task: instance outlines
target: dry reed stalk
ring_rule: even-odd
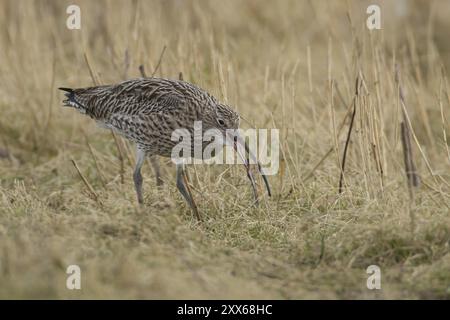
[[[98,173],[98,175],[103,187],[106,188],[106,183],[104,177],[100,168],[98,164],[97,158],[94,153],[91,145],[88,140],[88,138],[85,132],[83,131],[85,138],[86,145],[87,145],[94,162],[94,164]]]
[[[348,148],[350,140],[356,113],[356,104],[357,98],[359,95],[359,85],[360,87],[359,75],[358,75],[355,82],[355,96],[353,99],[353,109],[352,114],[350,120],[349,129],[347,133],[347,136],[344,148],[341,165],[338,193],[341,193],[343,189],[344,175],[346,161]]]
[[[85,185],[88,189],[89,193],[90,193],[92,198],[97,202],[99,202],[99,199],[97,194],[91,185],[88,181],[84,176],[78,166],[75,160],[73,159],[70,160],[77,171],[77,172],[79,176]]]
[[[372,142],[371,146],[375,163],[375,167],[380,180],[380,186],[382,193],[384,188],[384,169],[385,165],[384,152],[383,140],[384,130],[383,111],[381,106],[383,105],[381,97],[381,89],[380,64],[378,52],[378,47],[375,47],[372,33],[370,33],[370,44],[372,56],[372,73],[374,77],[375,101],[375,105],[372,103],[369,96],[369,107],[371,110],[371,122],[370,120]]]
[[[384,117],[383,100],[381,92],[382,85],[382,81],[379,75],[381,72],[381,56],[379,52],[379,49],[375,49],[375,58],[374,69],[376,89],[377,107],[377,118],[378,122],[376,122],[375,129],[377,132],[378,143],[377,144],[380,166],[381,179],[384,183],[384,177],[387,172],[387,161],[385,149],[385,124]]]
[[[151,76],[152,77],[154,77],[156,73],[158,70],[158,69],[162,68],[161,66],[162,60],[164,56],[164,54],[166,50],[166,46],[164,44],[164,46],[159,57],[158,63],[157,64]]]
[[[415,200],[414,187],[418,187],[418,182],[412,155],[410,134],[408,126],[402,120],[401,125],[401,138],[403,149],[405,170],[407,178],[409,195],[410,200],[408,209],[410,217],[412,230],[416,229],[415,228],[415,217],[414,210]]]
[[[437,182],[436,177],[431,167],[430,163],[425,155],[417,137],[411,125],[411,119],[410,119],[408,114],[406,111],[406,106],[405,102],[401,98],[402,103],[401,103],[404,113],[406,121],[411,132],[411,134],[417,147],[418,148],[424,162],[430,174],[433,178],[435,182]]]
[[[398,66],[396,66],[395,79],[398,86],[398,90],[399,94],[400,102],[402,106],[402,112],[403,120],[401,123],[401,139],[403,147],[405,163],[405,168],[407,176],[408,182],[408,186],[410,189],[410,195],[413,196],[412,187],[418,187],[420,183],[419,177],[417,174],[412,152],[411,137],[411,126],[407,112],[403,90],[400,81],[400,76]],[[413,199],[413,197],[410,198]]]
[[[91,79],[92,79],[93,83],[95,86],[100,84],[100,82],[97,77],[96,73],[94,73],[94,71],[90,64],[89,59],[85,50],[84,55],[84,56],[86,64],[87,64]]]
[[[415,165],[413,159],[411,141],[410,132],[408,127],[403,120],[400,125],[401,125],[401,138],[404,156],[405,173],[406,173],[408,183],[408,187],[410,194],[410,198],[413,199],[414,195],[413,187],[418,187],[419,183],[418,177],[416,171]]]
[[[398,92],[400,100],[402,107],[402,111],[403,120],[400,125],[401,127],[401,138],[403,150],[405,171],[407,179],[407,183],[409,194],[410,201],[408,209],[410,217],[411,226],[411,230],[414,231],[415,230],[416,222],[414,210],[415,202],[415,195],[414,188],[419,187],[420,181],[416,171],[416,166],[415,166],[412,152],[411,135],[411,130],[412,132],[410,121],[407,113],[403,90],[401,84],[400,79],[400,75],[398,65],[396,65],[395,74],[395,80],[397,84],[398,88]]]
[[[370,147],[371,143],[370,134],[371,130],[370,123],[370,108],[368,105],[368,93],[369,91],[366,85],[363,74],[360,69],[359,74],[360,84],[358,97],[357,97],[359,113],[359,130],[355,130],[359,137],[357,140],[359,147],[360,153],[360,157],[365,188],[368,198],[370,197],[372,186],[371,180],[369,176],[370,172],[371,164],[369,157],[371,151]],[[363,89],[365,94],[361,94]]]
[[[384,122],[379,118],[377,118],[377,112],[378,111],[374,110],[373,124],[374,146],[373,144],[374,159],[376,163],[377,172],[379,173],[380,183],[381,189],[383,192],[384,184],[384,173],[385,175],[384,167],[385,169],[384,159],[382,150],[384,150],[383,143],[383,139],[382,135],[384,134],[378,126],[378,123]]]
[[[332,54],[332,41],[331,37],[328,37],[327,52],[327,92],[328,100],[326,104],[329,106],[331,126],[333,138],[334,145],[334,149],[336,153],[336,159],[339,167],[341,166],[339,156],[339,146],[336,128],[336,119],[334,107],[334,81],[332,77],[332,69],[333,65]]]
[[[372,153],[376,172],[377,172],[380,179],[380,186],[383,190],[383,168],[379,151],[379,145],[380,141],[379,134],[377,127],[377,114],[372,102],[369,96],[368,101],[368,121],[370,130],[368,134],[368,141],[370,146],[370,150]]]

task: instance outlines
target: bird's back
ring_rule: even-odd
[[[72,106],[87,114],[97,120],[105,120],[111,115],[119,113],[123,115],[149,114],[160,112],[167,112],[177,108],[182,108],[187,104],[193,104],[204,105],[207,100],[215,101],[214,97],[198,87],[184,81],[155,78],[140,78],[122,82],[118,84],[99,86],[77,89],[72,89],[60,88],[69,92],[65,95],[69,98],[65,102],[67,106]]]
[[[67,92],[65,105],[75,108],[91,117],[104,126],[115,130],[152,152],[167,156],[174,143],[169,140],[174,129],[191,127],[194,122],[202,119],[202,108],[217,102],[215,98],[199,87],[183,81],[157,78],[140,78],[122,82],[118,84],[77,89],[59,88]]]

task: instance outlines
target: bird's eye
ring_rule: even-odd
[[[224,126],[225,124],[225,123],[222,119],[218,119],[217,121],[220,126]]]

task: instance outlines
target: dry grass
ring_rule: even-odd
[[[406,12],[392,1],[381,2],[383,30],[369,32],[365,27],[367,1],[353,1],[76,1],[82,9],[82,31],[66,30],[66,1],[10,1],[0,3],[0,298],[446,298],[450,298],[450,189],[448,141],[450,104],[447,74],[450,49],[448,38],[450,7],[442,1],[406,1]],[[251,207],[252,196],[243,168],[222,166],[196,166],[189,171],[204,223],[197,223],[175,188],[173,167],[167,160],[160,163],[165,183],[159,190],[149,164],[144,167],[145,207],[137,207],[131,177],[134,158],[131,145],[96,127],[94,122],[70,109],[61,108],[59,86],[88,86],[93,82],[110,83],[138,76],[141,63],[149,75],[160,65],[155,75],[176,78],[182,72],[184,79],[198,84],[231,104],[259,128],[280,128],[283,145],[281,173],[270,178],[274,195],[258,208]],[[410,125],[411,152],[421,183],[410,197],[403,159],[400,124],[403,120]],[[82,271],[82,291],[67,291],[65,268],[70,264],[78,264]],[[382,290],[367,290],[365,269],[375,263],[382,269]],[[356,111],[348,146],[341,194],[338,190],[343,152],[354,105]],[[401,101],[394,73],[398,64],[405,101]]]

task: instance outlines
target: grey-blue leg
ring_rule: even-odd
[[[193,211],[198,220],[201,220],[200,216],[197,209],[196,205],[194,201],[189,187],[184,169],[184,164],[177,164],[176,181],[177,187],[180,192],[183,196]]]
[[[138,202],[141,204],[143,203],[143,198],[142,189],[143,179],[141,173],[141,168],[144,162],[145,158],[146,155],[144,151],[138,148],[137,147],[136,158],[136,162],[135,169],[133,174],[133,178],[136,191],[137,195]]]

